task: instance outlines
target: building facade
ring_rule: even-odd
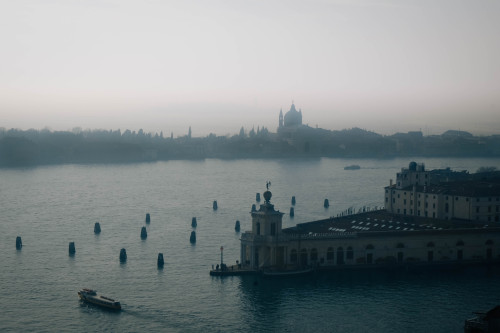
[[[481,222],[500,222],[500,179],[496,176],[483,179],[477,176],[473,176],[463,172],[455,173],[448,169],[427,171],[423,164],[418,164],[411,162],[408,168],[404,168],[397,174],[395,185],[390,180],[390,185],[385,188],[385,206],[388,212],[395,214],[427,217],[446,220],[457,219],[469,220]]]

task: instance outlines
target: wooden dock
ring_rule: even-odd
[[[258,271],[254,269],[247,267],[237,265],[233,265],[231,266],[225,266],[224,269],[214,269],[210,270],[210,275],[213,276],[230,276],[249,275],[253,275],[258,273]]]

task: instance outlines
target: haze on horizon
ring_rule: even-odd
[[[358,127],[384,134],[420,130],[426,134],[439,134],[449,129],[459,129],[481,135],[500,134],[500,2],[452,0],[434,1],[365,0],[261,1],[215,1],[106,0],[100,1],[62,0],[40,1],[32,0],[0,1],[0,127],[6,128],[68,130],[73,128],[139,130],[184,136],[191,125],[194,136],[234,134],[243,126],[247,130],[264,126],[274,132],[278,124],[279,110],[287,111],[292,101],[302,110],[304,124],[335,130]]]

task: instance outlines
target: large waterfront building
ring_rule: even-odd
[[[276,210],[271,203],[272,192],[266,191],[264,195],[265,201],[258,210],[252,212],[252,230],[241,234],[241,264],[247,269],[259,270],[274,269],[293,269],[313,266],[322,269],[332,269],[350,267],[375,267],[401,265],[435,265],[492,262],[500,261],[500,225],[455,217],[450,214],[447,219],[432,217],[432,214],[395,214],[386,209],[299,224],[291,228],[282,229],[282,213]],[[422,167],[411,164],[410,168],[416,173],[398,177],[402,190],[408,186],[430,187],[434,180]],[[424,197],[427,190],[421,193],[422,202],[439,205],[439,198]],[[449,195],[455,201],[453,211],[464,211],[468,209],[458,207],[462,201]],[[418,199],[419,191],[413,191],[413,197]],[[447,196],[443,194],[444,204]],[[491,203],[497,198],[493,195]],[[392,190],[393,186],[385,189]]]
[[[494,173],[482,175],[478,174],[471,175],[464,171],[460,172],[454,172],[449,169],[433,170],[427,171],[424,165],[411,162],[408,168],[402,168],[401,172],[397,173],[396,181],[385,188],[385,206],[388,212],[395,214],[429,217],[437,219],[459,219],[483,222],[500,222],[500,175]]]

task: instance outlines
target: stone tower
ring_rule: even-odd
[[[241,262],[245,265],[249,266],[254,269],[260,269],[273,266],[282,266],[284,263],[284,248],[278,244],[279,237],[282,233],[282,218],[284,214],[274,209],[274,205],[270,203],[272,194],[268,189],[263,195],[265,202],[260,205],[260,209],[251,212],[252,220],[252,230],[243,234],[241,238]]]
[[[259,210],[251,212],[252,218],[252,234],[259,236],[275,236],[281,233],[282,227],[282,219],[283,213],[279,212],[274,209],[274,205],[269,202],[273,194],[268,190],[262,194],[265,200],[263,205],[262,203]]]

